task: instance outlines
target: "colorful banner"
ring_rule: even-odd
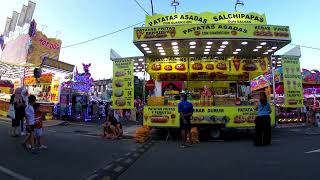
[[[285,40],[290,41],[291,39],[290,31],[288,26],[257,25],[251,24],[210,24],[198,25],[189,24],[185,25],[178,25],[150,27],[140,27],[134,29],[134,41],[137,42],[141,41],[158,40],[182,39],[201,38],[215,38],[219,39],[224,38],[231,38],[260,39],[264,39]]]
[[[146,60],[147,66],[147,72],[151,74],[154,73],[184,73],[188,72],[188,66],[189,58],[187,57],[176,57],[158,58],[152,58],[148,57]]]
[[[320,84],[320,72],[318,70],[314,70],[310,71],[306,69],[302,69],[302,75],[303,83],[308,84]]]
[[[60,77],[54,77],[51,87],[51,102],[56,103],[58,103],[59,99],[59,89],[60,81]]]
[[[241,59],[233,58],[231,61],[231,73],[237,74],[240,73],[248,72],[253,73],[253,72],[262,73],[267,72],[268,68],[268,60],[267,58],[261,59],[251,59],[245,58],[247,59]]]
[[[50,73],[46,74],[42,74],[40,78],[38,80],[33,76],[26,76],[24,80],[24,85],[28,85],[43,84],[51,84],[52,82],[52,78],[54,76]]]
[[[153,15],[151,16],[147,15],[146,18],[146,26],[159,26],[168,25],[191,24],[207,24],[214,23],[243,24],[262,24],[266,25],[267,23],[265,14],[260,14],[253,12],[249,13],[233,12],[235,13],[221,12],[217,13],[205,12],[200,14],[198,13],[188,12],[190,13],[179,14],[181,13],[175,13],[167,15],[159,14]]]
[[[234,127],[232,128],[243,127],[254,127],[254,121],[257,115],[256,107],[252,106],[240,106],[236,107],[232,106],[202,107],[195,106],[194,111],[191,122],[193,124],[206,124],[210,125],[217,124],[224,124],[228,127]],[[169,107],[171,106],[144,106],[144,119],[143,124],[145,125],[157,127],[179,127],[180,125],[179,115],[177,106]],[[271,106],[272,112],[270,115],[271,117],[271,124],[274,125],[275,123],[275,106]]]
[[[114,60],[113,63],[113,76],[112,85],[113,91],[112,98],[113,106],[112,104],[113,109],[133,109],[134,107],[134,82],[133,67],[133,63],[132,59],[125,59],[121,60]]]
[[[27,58],[27,62],[37,66],[41,65],[44,57],[48,57],[54,59],[58,59],[59,57],[61,46],[61,40],[53,38],[49,38],[41,32],[37,30],[36,35],[33,39],[32,37],[32,45],[30,46]]]
[[[145,106],[144,109],[144,118],[143,125],[159,127],[179,127],[180,125],[179,115],[177,106],[170,107],[168,106]]]
[[[229,70],[229,62],[225,60],[220,60],[211,56],[203,56],[201,57],[190,57],[189,61],[189,65],[190,69],[189,72],[205,72],[209,73],[214,72],[228,72]]]
[[[299,57],[293,56],[282,56],[283,79],[284,84],[285,102],[285,106],[288,107],[303,107],[303,96],[302,81],[302,77],[300,69],[300,62]]]
[[[251,91],[254,91],[259,89],[264,88],[270,85],[269,81],[266,79],[265,75],[261,75],[251,81],[250,82]]]

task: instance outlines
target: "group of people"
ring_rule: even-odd
[[[260,98],[256,103],[256,108],[258,112],[255,120],[255,124],[254,145],[257,146],[266,146],[271,144],[271,116],[270,118],[271,111],[271,107],[269,102],[268,101],[267,96],[265,92],[261,92],[260,94]],[[182,94],[181,97],[181,101],[178,105],[178,111],[180,114],[180,125],[182,141],[181,148],[183,148],[191,146],[192,145],[187,143],[187,136],[191,137],[191,118],[193,114],[194,110],[192,103],[188,102],[186,94]]]
[[[116,113],[115,111],[111,110],[108,113],[108,115],[102,125],[102,136],[103,138],[112,139],[119,139],[122,137],[123,133],[122,125],[120,121],[114,116]]]
[[[8,115],[12,120],[12,124],[11,135],[13,137],[17,137],[27,135],[22,145],[28,149],[32,150],[32,153],[37,153],[36,149],[47,149],[47,146],[44,145],[43,129],[43,125],[42,121],[44,120],[44,116],[45,114],[40,111],[40,104],[36,103],[36,97],[32,95],[28,96],[24,96],[23,93],[22,88],[17,88],[14,94],[11,95],[10,104]],[[24,122],[26,122],[26,133],[24,127]],[[20,133],[19,130],[19,125],[20,127]]]

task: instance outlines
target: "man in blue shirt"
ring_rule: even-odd
[[[191,117],[194,111],[193,104],[187,101],[187,96],[186,94],[182,94],[181,97],[181,101],[178,105],[178,111],[180,114],[180,126],[182,139],[182,143],[181,148],[185,148],[187,145],[186,146],[187,135],[189,134],[190,138],[191,136]]]

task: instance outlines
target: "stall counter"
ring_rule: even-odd
[[[193,116],[191,122],[194,125],[215,125],[224,124],[228,127],[233,128],[240,128],[253,127],[255,118],[257,113],[255,106],[227,106],[205,107],[195,106]],[[148,126],[159,127],[180,127],[179,115],[177,106],[144,106],[144,119],[143,124]],[[271,122],[272,126],[276,125],[275,124],[275,107],[272,105]]]

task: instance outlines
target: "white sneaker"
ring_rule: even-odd
[[[21,136],[25,136],[26,135],[25,132],[21,132],[20,134]]]
[[[27,149],[31,149],[32,148],[30,144],[27,144],[26,147]]]
[[[43,150],[47,149],[47,146],[43,145],[42,145],[38,148],[43,149],[45,149]]]

